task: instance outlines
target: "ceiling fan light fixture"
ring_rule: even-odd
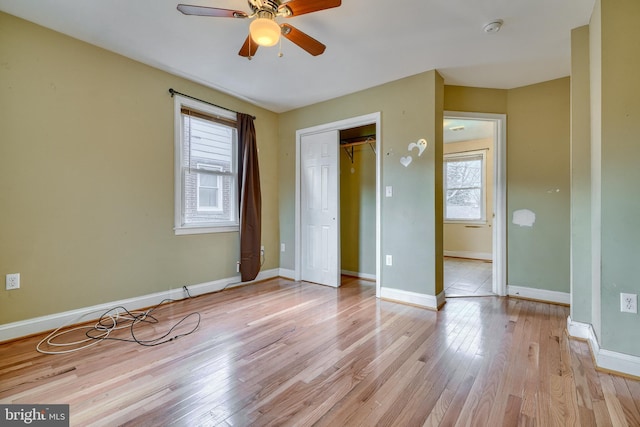
[[[252,39],[257,45],[268,47],[278,43],[281,32],[281,28],[273,19],[269,18],[259,17],[251,22],[249,31]]]

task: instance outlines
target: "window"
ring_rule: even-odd
[[[238,230],[237,163],[237,145],[236,114],[210,105],[175,94],[175,124],[176,128],[175,167],[175,234],[188,234]]]
[[[485,222],[485,202],[486,198],[485,183],[485,151],[468,152],[444,155],[444,175],[445,194],[444,221]]]
[[[197,185],[197,211],[215,211],[219,212],[223,210],[222,188],[222,176],[212,173],[207,173],[213,171],[221,171],[222,169],[218,167],[213,167],[209,165],[198,164]]]

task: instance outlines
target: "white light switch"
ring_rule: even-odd
[[[386,265],[388,266],[392,266],[392,255],[386,255]]]
[[[392,186],[386,186],[385,191],[385,196],[388,197],[392,197],[393,193],[393,191]]]

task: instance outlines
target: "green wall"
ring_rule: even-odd
[[[591,324],[592,299],[591,294],[591,188],[590,116],[589,31],[588,25],[572,30],[571,103],[571,271],[571,290],[572,294],[571,313],[572,320]]]
[[[508,223],[507,236],[508,284],[569,293],[570,249],[570,150],[570,78],[564,78],[534,85],[508,90],[507,147],[507,215]],[[536,219],[532,227],[523,227],[512,224],[513,211],[527,209],[535,213]]]
[[[442,212],[441,182],[442,178],[442,122],[443,80],[434,70],[332,100],[283,113],[279,117],[280,145],[279,149],[280,179],[279,193],[281,242],[286,244],[286,252],[281,254],[281,267],[294,270],[295,204],[295,186],[296,130],[381,111],[382,133],[378,138],[377,150],[382,157],[382,186],[393,185],[393,198],[382,198],[381,233],[382,258],[387,254],[393,255],[393,267],[382,266],[381,286],[435,296],[442,291],[442,258],[437,256],[442,250],[442,233],[440,225]],[[408,154],[407,145],[425,137],[429,142],[429,147],[421,157],[413,153],[413,162],[405,169],[399,159]]]
[[[640,68],[640,56],[637,49],[640,44],[640,27],[637,22],[640,15],[640,3],[636,0],[601,0],[601,100],[600,110],[601,130],[601,299],[601,343],[604,348],[628,354],[640,355],[640,325],[638,314],[620,313],[620,292],[640,294],[640,264],[638,260],[640,233],[638,222],[640,215],[640,198],[638,194],[640,146],[638,139],[638,124],[640,120],[640,80],[637,73]]]
[[[263,244],[266,250],[266,262],[263,269],[277,268],[279,264],[278,242],[279,238],[277,172],[277,115],[218,92],[0,12],[0,234],[0,278],[9,273],[21,273],[21,289],[10,291],[0,290],[0,324],[6,323],[214,280],[234,277],[238,250],[238,233],[175,236],[173,230],[174,204],[173,181],[173,100],[167,92],[170,87],[230,108],[255,115],[263,194]]]
[[[637,52],[640,36],[637,19],[640,15],[640,3],[634,0],[596,0],[589,26],[575,29],[572,34],[572,184],[574,193],[572,199],[572,320],[591,324],[601,349],[640,357],[640,331],[637,314],[620,312],[620,293],[640,294],[640,284],[637,279],[640,267],[636,259],[640,230],[636,225],[640,212],[640,200],[637,196],[637,185],[640,175],[636,160],[640,154],[637,125],[640,114],[640,82],[637,77],[637,71],[640,66],[640,57],[629,52]],[[635,364],[631,359],[627,367]],[[617,366],[624,366],[620,359]],[[590,107],[585,112],[585,103]],[[600,352],[597,357],[606,357]]]

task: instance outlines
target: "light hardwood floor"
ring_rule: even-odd
[[[346,277],[340,289],[278,279],[168,304],[156,312],[159,324],[141,327],[140,335],[149,336],[162,333],[186,314],[197,311],[202,317],[198,331],[154,348],[116,341],[103,342],[81,352],[64,355],[41,355],[34,350],[40,336],[0,344],[0,403],[69,403],[72,425],[183,426],[217,425],[366,426],[640,426],[640,382],[596,371],[586,343],[568,339],[565,328],[568,311],[566,307],[515,299],[494,297],[449,299],[440,313],[376,299],[373,284]]]

